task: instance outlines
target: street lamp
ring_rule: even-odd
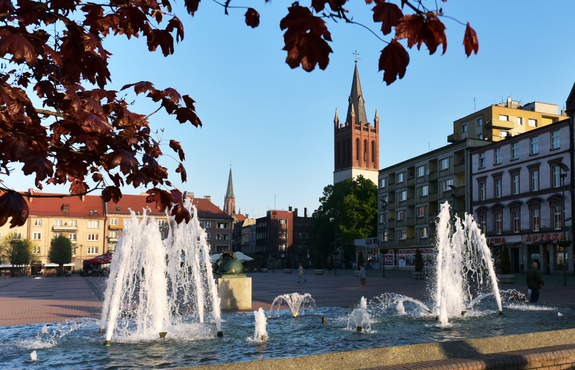
[[[565,179],[569,170],[569,168],[564,163],[560,162],[557,164],[561,170],[560,176],[563,196],[562,214],[563,213],[562,221],[563,243],[564,241],[563,252],[563,259],[564,281],[564,286],[567,286],[567,282],[568,250],[569,246],[566,239],[566,232],[565,223],[566,219],[565,208]]]
[[[386,249],[384,245],[386,246],[387,242],[386,234],[387,230],[386,229],[387,225],[386,220],[386,208],[388,204],[384,197],[380,197],[381,205],[381,210],[383,214],[383,229],[384,227],[383,237],[381,241],[382,251],[381,261],[382,265],[382,277],[385,277],[385,253]]]

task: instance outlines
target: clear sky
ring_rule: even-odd
[[[172,138],[181,142],[186,154],[187,183],[181,184],[174,171],[178,162],[168,157],[160,162],[169,168],[174,184],[198,197],[210,195],[216,205],[222,207],[231,164],[237,212],[260,218],[270,209],[307,208],[310,214],[318,207],[323,188],[333,182],[333,120],[336,108],[340,118],[345,119],[355,60],[354,50],[360,54],[358,65],[368,118],[372,122],[377,107],[380,119],[380,168],[385,167],[445,145],[455,120],[492,104],[503,102],[509,96],[524,103],[538,101],[556,104],[562,109],[575,80],[575,48],[572,42],[572,18],[575,13],[575,0],[557,0],[546,2],[539,0],[453,0],[438,2],[446,14],[462,23],[443,17],[448,41],[447,53],[430,55],[425,47],[409,49],[410,61],[405,77],[388,86],[383,81],[383,73],[378,71],[379,52],[386,46],[368,31],[356,25],[328,22],[332,36],[330,64],[325,71],[317,69],[309,74],[300,68],[293,70],[285,63],[286,54],[279,24],[291,2],[273,1],[269,3],[233,0],[232,5],[250,4],[262,15],[260,27],[253,29],[244,24],[245,9],[230,9],[229,17],[215,2],[207,0],[201,2],[194,18],[177,6],[175,10],[185,27],[185,39],[176,46],[175,54],[165,59],[160,52],[149,53],[143,40],[127,41],[122,37],[111,38],[104,44],[113,54],[110,61],[114,88],[142,80],[152,81],[157,88],[173,87],[195,99],[197,111],[204,125],[200,130],[188,124],[181,125],[173,118],[158,114],[151,118],[152,130],[164,129],[165,153],[175,156],[166,144]],[[355,19],[377,31],[380,24],[373,24],[371,7],[361,0],[352,0],[349,8]],[[476,30],[479,41],[479,54],[466,58],[462,43],[466,21]],[[17,173],[5,182],[10,187],[23,190],[33,187],[33,178],[24,178]],[[140,98],[136,104],[138,113],[148,113],[155,109],[147,99]],[[45,192],[66,192],[68,187],[46,187]],[[142,189],[124,188],[124,193],[138,194]]]

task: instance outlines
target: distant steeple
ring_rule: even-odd
[[[360,123],[365,125],[368,123],[367,118],[365,107],[365,102],[363,97],[357,64],[357,60],[355,61],[355,67],[352,84],[351,93],[348,100],[349,101],[346,122],[352,124],[353,114],[355,114],[355,123],[360,125]]]
[[[232,170],[230,165],[230,170],[229,175],[227,189],[224,201],[224,210],[223,208],[224,213],[229,214],[227,215],[233,216],[236,214],[235,209],[235,198],[233,188]]]

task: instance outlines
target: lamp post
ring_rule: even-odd
[[[337,234],[337,220],[339,215],[339,211],[338,210],[334,208],[335,209],[331,209],[331,211],[334,217],[335,230],[334,233],[334,249],[337,256],[338,251]],[[334,275],[337,276],[337,268],[335,262],[334,265]]]
[[[569,246],[566,240],[566,232],[565,223],[566,219],[565,208],[565,179],[569,170],[569,169],[564,163],[560,162],[558,164],[561,170],[560,176],[561,180],[561,184],[563,196],[562,205],[562,224],[563,240],[564,244],[563,249],[563,259],[564,281],[564,286],[567,286],[567,281],[568,253]]]
[[[381,261],[382,265],[382,277],[385,277],[385,255],[386,249],[385,247],[387,243],[386,230],[387,225],[386,220],[386,208],[388,204],[384,197],[380,197],[381,205],[381,210],[383,214],[383,236],[381,241],[382,259]]]

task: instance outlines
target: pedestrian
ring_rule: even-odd
[[[332,267],[332,266],[331,262],[328,262],[328,272],[331,273]]]
[[[361,287],[365,287],[366,285],[366,274],[365,269],[363,265],[360,265],[359,275]]]
[[[307,280],[303,277],[304,273],[304,269],[301,263],[299,265],[299,270],[298,268],[299,274],[298,283],[302,282],[301,281],[302,279],[305,283],[306,281]]]
[[[537,268],[539,263],[533,261],[532,268],[528,270],[527,275],[527,287],[531,290],[530,301],[532,303],[537,303],[539,296],[539,289],[541,289],[544,283]]]

